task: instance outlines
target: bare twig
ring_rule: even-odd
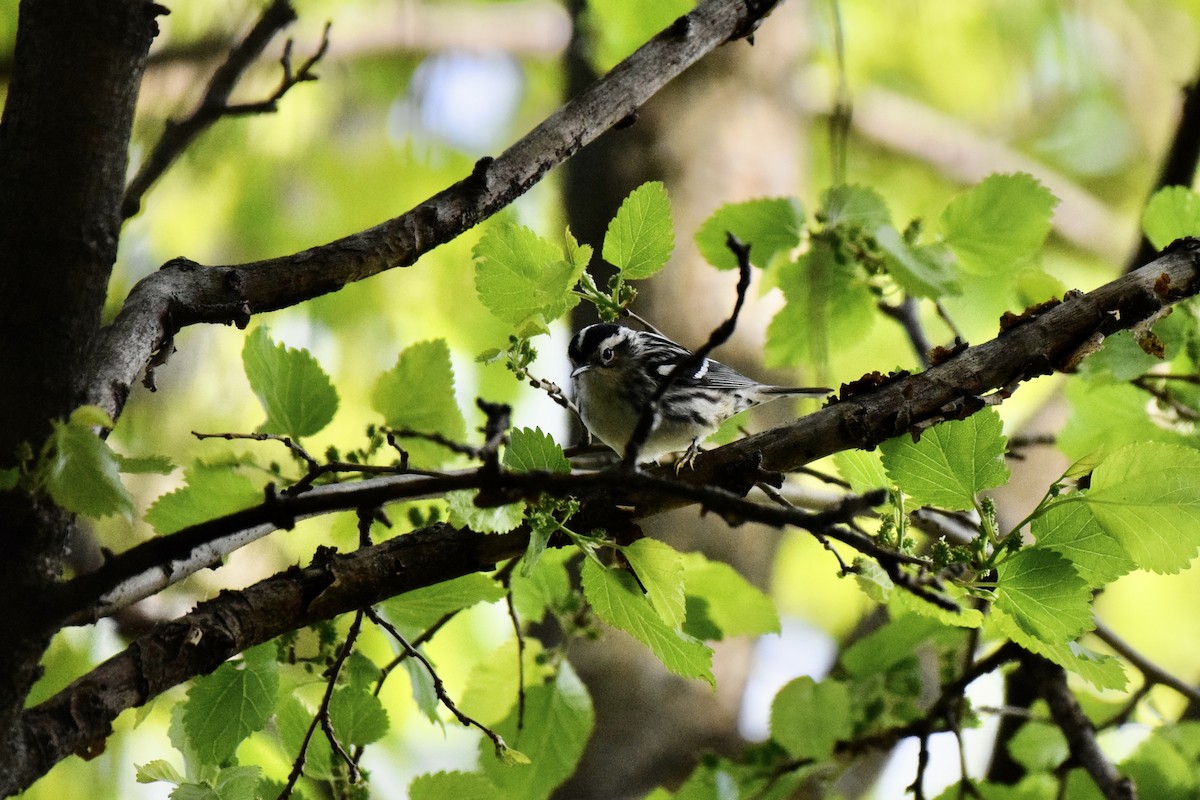
[[[192,435],[200,440],[215,438],[227,440],[244,439],[258,441],[278,441],[288,448],[297,458],[304,462],[310,471],[317,471],[322,467],[317,460],[313,457],[301,446],[290,437],[283,435],[264,433],[238,433],[234,432],[218,433],[204,433],[192,431]]]
[[[877,303],[877,307],[887,316],[898,322],[903,329],[922,367],[927,369],[930,365],[930,355],[932,347],[917,313],[917,300],[907,294],[900,303],[895,305],[884,302]]]
[[[1158,684],[1169,687],[1185,697],[1192,703],[1200,703],[1200,689],[1184,681],[1152,661],[1129,644],[1098,618],[1095,622],[1094,635],[1140,671],[1149,685]]]
[[[278,796],[278,800],[287,800],[291,795],[299,779],[303,774],[308,747],[318,725],[322,728],[334,752],[346,762],[350,771],[350,782],[356,782],[359,776],[358,764],[344,749],[336,738],[329,716],[329,708],[341,669],[351,653],[361,628],[363,613],[361,610],[356,613],[346,638],[334,662],[326,672],[327,683],[321,702],[303,738],[284,787]]]
[[[287,41],[281,61],[283,76],[279,86],[268,98],[256,103],[230,104],[229,99],[238,81],[276,35],[297,18],[290,0],[274,0],[265,9],[245,37],[231,49],[225,61],[214,73],[200,102],[187,118],[179,121],[168,120],[162,135],[127,186],[121,210],[123,219],[127,219],[138,213],[145,194],[197,137],[224,116],[274,112],[279,99],[298,83],[316,80],[311,68],[325,55],[329,42],[329,24],[326,25],[320,47],[294,72],[291,66],[292,40]]]

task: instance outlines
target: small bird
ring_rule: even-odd
[[[572,365],[572,389],[582,422],[593,435],[623,456],[641,415],[675,365],[693,355],[691,351],[661,335],[607,323],[597,323],[580,330],[571,341],[567,352]],[[826,396],[833,390],[825,388],[795,388],[762,384],[713,359],[705,359],[686,374],[678,375],[658,403],[656,419],[639,452],[639,461],[655,461],[666,453],[687,451],[682,463],[688,465],[699,451],[699,442],[715,431],[724,420],[748,408],[785,396]]]

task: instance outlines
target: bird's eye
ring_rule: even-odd
[[[607,365],[614,359],[614,350],[611,348],[604,348],[600,354],[601,362]]]

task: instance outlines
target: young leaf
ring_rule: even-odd
[[[794,198],[770,198],[753,200],[721,206],[700,226],[695,235],[696,244],[705,260],[719,269],[737,269],[737,259],[727,245],[727,234],[731,233],[743,243],[750,246],[750,259],[754,265],[765,268],[777,253],[791,251],[800,244],[805,215],[803,207]]]
[[[1186,568],[1200,546],[1200,452],[1191,448],[1154,442],[1125,446],[1109,456],[1094,470],[1090,489],[1083,495],[1083,499],[1103,528],[1120,542],[1138,567],[1162,573],[1174,573]]]
[[[837,742],[849,738],[852,733],[849,690],[845,684],[830,679],[817,683],[809,676],[801,676],[791,681],[780,690],[772,703],[770,725],[772,738],[794,758],[821,761],[830,757]]]
[[[1079,502],[1060,502],[1052,505],[1032,521],[1032,532],[1039,546],[1058,552],[1071,561],[1079,575],[1093,588],[1099,588],[1135,568],[1135,564],[1120,542],[1101,527],[1087,504]]]
[[[992,609],[989,619],[1000,633],[1029,651],[1042,656],[1079,675],[1099,689],[1124,690],[1128,682],[1121,661],[1113,656],[1098,653],[1076,642],[1050,642],[1030,633],[1013,617],[1007,614],[1003,608],[998,605]]]
[[[474,248],[476,290],[483,305],[499,318],[515,326],[528,326],[526,333],[541,332],[547,323],[556,319],[578,303],[578,298],[571,293],[582,274],[585,263],[575,251],[570,259],[566,258],[562,247],[539,236],[530,229],[509,223],[489,227]]]
[[[875,241],[886,255],[887,271],[908,294],[916,297],[937,298],[947,294],[961,294],[961,288],[952,258],[942,245],[919,245],[910,243],[894,228],[889,225],[883,225],[874,230]]]
[[[850,450],[843,450],[833,456],[833,462],[842,478],[850,483],[852,491],[861,494],[877,489],[888,488],[891,483],[884,468],[878,451]]]
[[[826,226],[832,228],[856,228],[867,233],[891,224],[890,214],[885,201],[874,189],[865,186],[841,184],[830,188],[823,194],[822,209]]]
[[[275,715],[275,724],[278,729],[285,751],[292,754],[299,752],[307,730],[313,719],[314,710],[306,707],[293,693],[281,693]],[[326,736],[312,736],[305,754],[305,775],[316,780],[329,780],[333,778],[333,751]]]
[[[451,524],[483,533],[504,533],[512,530],[522,523],[525,517],[526,505],[524,501],[495,506],[482,507],[475,505],[474,499],[478,496],[478,490],[458,490],[447,492],[444,496],[448,504]]]
[[[184,729],[196,754],[204,764],[223,765],[232,758],[237,747],[249,734],[263,728],[272,715],[278,681],[278,667],[274,660],[275,646],[269,643],[247,651],[240,662],[225,662],[215,672],[197,679],[189,691],[182,719]]]
[[[1147,238],[1156,249],[1161,250],[1178,238],[1200,235],[1200,195],[1190,188],[1183,186],[1168,186],[1159,190],[1149,199],[1143,212],[1142,227]]]
[[[664,623],[673,628],[678,628],[683,623],[685,614],[684,574],[682,555],[668,544],[654,539],[642,538],[625,547],[622,551],[646,592],[647,597]]]
[[[560,611],[573,599],[573,591],[565,563],[571,554],[571,550],[562,549],[545,552],[529,574],[515,573],[510,583],[515,609],[520,619],[531,624],[537,624],[544,620],[547,611]]]
[[[999,563],[995,607],[1004,612],[1029,635],[1048,642],[1066,644],[1094,627],[1091,606],[1091,591],[1088,585],[1075,571],[1070,561],[1055,552],[1034,546],[1015,553]]]
[[[343,746],[356,745],[366,745],[379,740],[388,732],[389,722],[387,713],[378,697],[370,691],[348,686],[336,690],[330,700],[329,711],[331,720],[339,741]]]
[[[480,573],[472,573],[435,585],[413,590],[391,598],[380,604],[386,618],[403,631],[420,633],[447,614],[461,610],[482,602],[487,603],[495,602],[506,596],[503,587],[490,577]]]
[[[957,510],[968,510],[974,507],[976,495],[982,490],[1000,485],[1007,481],[1010,472],[1004,462],[1005,439],[1000,418],[994,410],[988,409],[979,412],[966,419],[945,422],[923,432],[919,441],[915,442],[907,435],[888,440],[881,445],[882,461],[888,476],[919,504]]]
[[[701,642],[665,624],[639,589],[633,577],[624,571],[602,568],[588,558],[582,566],[582,583],[585,596],[598,616],[610,625],[625,631],[649,647],[670,671],[683,677],[700,677],[712,684],[714,680],[711,670],[712,651]]]
[[[402,350],[394,367],[380,376],[372,396],[372,408],[383,416],[388,426],[395,429],[407,429],[428,434],[439,434],[452,441],[461,442],[466,436],[466,423],[455,398],[453,369],[446,340],[438,339],[414,344]],[[446,449],[434,443],[415,438],[402,438],[402,445],[409,454],[411,463],[416,466],[439,466],[450,456]]]
[[[506,764],[491,756],[492,744],[486,737],[480,741],[482,773],[502,791],[499,796],[535,800],[547,797],[574,772],[594,724],[594,712],[587,690],[568,663],[564,662],[554,681],[530,687],[527,691],[523,728],[518,729],[519,710],[515,708],[495,730],[511,746],[519,746],[521,752],[528,757],[528,763]]]
[[[751,584],[728,564],[710,560],[699,552],[689,552],[682,556],[683,576],[689,607],[693,601],[701,601],[704,605],[706,619],[720,632],[719,638],[742,635],[749,636],[780,632],[780,624],[774,604],[761,590]],[[685,631],[689,632],[691,619],[689,614],[689,625],[685,625]]]
[[[664,185],[656,181],[642,184],[625,199],[607,229],[603,244],[602,257],[620,270],[623,278],[630,280],[649,278],[664,266],[674,249],[674,229],[669,201]]]
[[[262,501],[262,490],[248,478],[227,464],[209,465],[198,462],[184,472],[185,486],[156,499],[143,517],[160,534],[174,533],[186,527],[253,506]]]
[[[159,759],[136,767],[136,782],[141,783],[167,782],[178,785],[185,781],[185,777],[178,772],[169,762]]]
[[[492,726],[498,724],[509,715],[519,698],[518,641],[514,635],[478,662],[471,671],[466,690],[457,701],[459,709],[482,724]],[[526,636],[523,649],[524,677],[526,686],[538,685],[553,677],[554,668],[545,654],[539,640]]]
[[[105,441],[94,432],[95,419],[77,410],[67,422],[54,421],[47,449],[48,456],[40,466],[40,477],[47,492],[57,505],[70,512],[96,518],[118,513],[128,515],[133,511],[133,500],[121,481],[118,458]],[[106,414],[102,418],[112,425]]]
[[[1010,270],[1034,257],[1040,249],[1050,230],[1051,214],[1058,201],[1052,193],[1029,174],[994,174],[954,199],[943,212],[941,222],[946,241],[958,257],[964,270],[977,273],[997,273]]]
[[[437,695],[433,677],[421,662],[417,658],[409,657],[403,660],[402,665],[409,679],[414,703],[418,711],[431,722],[440,723],[439,711],[440,707],[440,700]],[[423,653],[423,647],[418,646],[417,650]]]
[[[267,420],[259,427],[262,432],[286,435],[296,439],[318,433],[331,421],[338,407],[338,396],[328,376],[307,350],[289,348],[282,344],[275,344],[270,338],[265,327],[260,326],[247,336],[242,355],[245,372],[251,387],[267,414]]]
[[[449,772],[440,772],[429,774],[418,775],[409,785],[408,794],[409,800],[493,800],[504,796],[495,784],[479,773]]]
[[[510,434],[510,440],[503,457],[503,464],[516,472],[542,471],[566,474],[571,470],[570,464],[561,448],[549,434],[543,432],[540,428],[515,428]]]

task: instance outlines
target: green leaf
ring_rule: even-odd
[[[409,784],[408,794],[409,800],[494,800],[503,796],[495,784],[479,773],[449,772],[440,772],[429,774],[419,775]]]
[[[727,563],[710,560],[699,552],[688,552],[682,558],[684,584],[688,600],[699,599],[705,604],[706,618],[720,631],[720,638],[745,635],[750,636],[780,632],[780,622],[773,602],[760,590],[751,584]],[[690,619],[684,630],[690,632]]]
[[[919,504],[957,510],[974,509],[975,498],[980,491],[1003,484],[1008,480],[1009,472],[1004,462],[1005,439],[1000,418],[994,410],[985,409],[964,420],[945,422],[923,432],[919,442],[906,435],[886,441],[880,447],[884,467],[889,477]]]
[[[479,573],[472,573],[438,584],[413,590],[393,597],[380,604],[386,618],[403,631],[420,633],[446,615],[469,607],[482,602],[487,603],[496,602],[505,596],[505,589],[489,576]]]
[[[723,205],[701,224],[695,235],[695,240],[702,257],[718,269],[737,269],[737,258],[727,246],[727,234],[731,233],[744,244],[750,246],[750,260],[756,267],[765,268],[777,254],[793,250],[800,244],[805,214],[802,205],[795,198],[765,198]]]
[[[863,494],[871,491],[890,487],[891,483],[883,466],[878,450],[867,451],[861,450],[843,450],[833,455],[833,462],[842,478],[849,482],[854,493]]]
[[[881,227],[891,225],[891,219],[885,200],[874,189],[865,186],[841,184],[828,189],[823,195],[822,204],[826,227],[834,228],[856,228],[863,232],[870,233]]]
[[[286,753],[298,754],[306,732],[313,719],[314,711],[309,709],[292,693],[283,693],[279,699],[275,715],[275,724],[278,729]],[[309,742],[305,755],[305,776],[317,780],[328,780],[333,778],[333,753],[327,738],[322,735],[314,735]]]
[[[1157,191],[1147,202],[1142,219],[1142,228],[1147,238],[1157,250],[1162,250],[1178,238],[1200,235],[1200,194],[1186,186],[1168,186]]]
[[[545,433],[539,428],[519,428],[511,431],[510,440],[503,457],[503,462],[508,468],[519,472],[542,471],[564,474],[569,474],[572,468],[561,447],[549,434]]]
[[[1053,772],[1070,756],[1069,746],[1061,730],[1054,724],[1032,720],[1022,725],[1008,742],[1008,750],[1013,759],[1031,772]]]
[[[1091,381],[1105,380],[1123,382],[1139,377],[1152,367],[1162,363],[1163,359],[1145,352],[1129,330],[1122,330],[1105,338],[1101,350],[1090,355],[1082,362],[1079,372],[1082,376]]]
[[[1071,561],[1079,575],[1090,587],[1099,588],[1135,568],[1135,564],[1120,542],[1101,527],[1086,502],[1060,502],[1052,505],[1032,521],[1032,533],[1040,547],[1056,551]]]
[[[1195,767],[1196,761],[1194,754],[1187,752],[1171,734],[1176,726],[1165,726],[1152,732],[1120,766],[1121,773],[1128,776],[1135,782],[1139,797],[1161,800],[1190,800],[1200,795],[1200,784]]]
[[[401,663],[409,679],[413,699],[417,709],[423,715],[431,722],[440,723],[440,700],[437,695],[435,683],[430,672],[419,659],[410,656],[404,659]],[[417,646],[417,651],[425,655],[423,647]]]
[[[228,464],[209,465],[198,462],[184,472],[184,486],[157,499],[146,512],[144,519],[161,534],[173,533],[190,526],[253,506],[262,501],[263,493],[251,480]]]
[[[1094,470],[1090,488],[1082,497],[1103,528],[1120,542],[1138,567],[1162,573],[1175,573],[1187,567],[1200,546],[1200,452],[1190,448],[1154,442],[1125,446],[1111,454]]]
[[[980,610],[969,606],[970,597],[962,590],[957,589],[952,585],[947,585],[942,593],[958,604],[959,611],[948,610],[906,591],[891,592],[888,604],[889,610],[893,615],[913,614],[935,620],[944,625],[965,628],[980,628],[984,622],[984,616]]]
[[[245,372],[251,387],[267,414],[267,419],[258,429],[264,432],[285,435],[297,439],[318,433],[328,425],[338,408],[338,396],[328,376],[308,350],[290,348],[272,341],[265,327],[259,326],[246,339],[242,354]]]
[[[940,641],[957,640],[962,636],[962,630],[948,627],[934,619],[914,614],[904,614],[893,619],[850,645],[841,656],[841,663],[852,678],[859,679],[885,672],[898,663],[912,657],[918,645],[933,638]]]
[[[810,249],[796,261],[783,264],[778,270],[778,282],[787,302],[769,324],[765,358],[770,366],[804,364],[825,368],[832,346],[843,349],[863,341],[878,315],[876,299],[863,275],[840,259],[825,236],[812,240]]]
[[[1077,642],[1050,642],[1027,632],[1017,620],[1005,612],[1004,608],[998,605],[993,607],[989,619],[1001,634],[1031,652],[1042,656],[1077,674],[1101,690],[1124,690],[1128,683],[1121,661],[1113,656],[1098,653]]]
[[[523,729],[518,729],[519,710],[515,709],[495,730],[511,748],[518,746],[529,763],[506,764],[491,756],[492,744],[486,737],[480,741],[482,773],[501,790],[503,796],[525,800],[539,800],[547,797],[574,772],[594,724],[594,711],[586,689],[569,664],[564,662],[553,682],[530,687],[527,691]]]
[[[198,678],[189,691],[182,719],[184,729],[196,754],[204,764],[221,765],[230,761],[239,744],[251,733],[262,729],[273,713],[276,690],[278,686],[278,667],[274,659],[275,649],[274,644],[268,643],[247,651],[240,662],[226,662],[211,674]]]
[[[407,429],[428,434],[439,434],[449,440],[461,443],[466,436],[466,424],[455,395],[454,378],[448,346],[443,338],[414,344],[402,350],[394,367],[380,376],[372,395],[372,408],[383,416],[387,425],[395,429]],[[442,465],[450,456],[449,451],[437,444],[416,438],[402,438],[401,442],[414,466],[435,467]]]
[[[568,260],[563,247],[540,237],[530,229],[510,223],[502,223],[488,228],[473,250],[475,262],[475,287],[481,302],[498,318],[515,326],[542,327],[561,316],[580,300],[571,292],[582,274],[585,264],[574,247]]]
[[[599,618],[614,627],[625,631],[650,648],[657,658],[672,672],[683,677],[703,678],[711,684],[715,681],[711,671],[712,651],[701,642],[665,624],[638,587],[633,576],[621,570],[600,568],[592,559],[586,559],[582,568],[582,583],[585,596]]]
[[[935,299],[947,294],[961,294],[961,288],[952,258],[943,245],[919,245],[910,243],[894,228],[887,224],[875,229],[874,238],[886,256],[887,269],[900,287],[909,295]]]
[[[69,512],[97,518],[119,513],[125,515],[131,514],[133,509],[132,497],[121,481],[117,456],[103,439],[94,432],[95,420],[77,410],[67,422],[54,421],[46,449],[47,455],[39,468],[39,476],[46,491],[57,505]]]
[[[964,270],[977,273],[997,273],[1011,271],[1033,258],[1041,248],[1050,230],[1052,212],[1058,201],[1052,193],[1029,174],[991,175],[954,199],[943,212],[941,222],[946,241],[956,254]]]
[[[526,504],[522,501],[497,506],[479,507],[473,502],[478,495],[478,490],[459,490],[445,493],[444,497],[448,504],[451,524],[483,533],[503,533],[515,529],[525,518]]]
[[[666,263],[674,248],[674,231],[670,205],[665,186],[659,181],[643,183],[625,199],[607,228],[602,249],[602,257],[620,270],[623,278],[630,280],[649,278],[658,272]]]
[[[119,470],[123,473],[168,475],[174,470],[176,465],[167,456],[155,455],[136,457],[131,457],[115,454]]]
[[[852,732],[849,690],[845,684],[830,679],[817,683],[809,676],[801,676],[786,684],[777,694],[772,704],[770,719],[771,736],[794,758],[821,761],[831,757],[836,742],[849,738]]]
[[[997,568],[998,573],[995,607],[1001,609],[1031,636],[1053,643],[1064,643],[1073,640],[1094,627],[1091,606],[1091,591],[1087,583],[1075,571],[1070,561],[1056,552],[1034,546],[1018,551],[1002,561]]]
[[[1057,442],[1058,448],[1072,460],[1093,459],[1097,451],[1111,452],[1124,445],[1149,441],[1186,442],[1185,437],[1179,433],[1156,423],[1146,412],[1147,396],[1145,392],[1129,384],[1098,384],[1093,381],[1073,381],[1066,382],[1065,393],[1070,405],[1070,414]]]
[[[159,759],[136,767],[136,782],[143,783],[166,782],[176,784],[182,784],[186,779],[169,762]]]
[[[623,548],[622,552],[635,572],[652,605],[664,623],[673,628],[680,628],[685,616],[685,602],[683,556],[668,544],[654,539],[642,538]]]
[[[518,701],[519,684],[518,657],[523,659],[525,686],[539,685],[552,677],[556,668],[552,664],[552,659],[546,656],[539,640],[528,636],[524,640],[523,655],[519,655],[518,641],[514,635],[477,662],[471,671],[466,690],[457,701],[459,709],[482,724],[492,726],[501,722],[511,711]]]
[[[574,593],[565,563],[572,554],[570,550],[562,549],[545,552],[530,573],[524,575],[519,571],[512,578],[510,583],[515,609],[520,619],[531,624],[538,624],[544,620],[547,611],[558,611],[564,609],[568,603],[573,601]]]
[[[331,721],[338,739],[343,746],[353,746],[366,745],[379,740],[386,734],[389,728],[388,715],[378,697],[370,691],[348,686],[337,689],[330,699],[329,711]]]

